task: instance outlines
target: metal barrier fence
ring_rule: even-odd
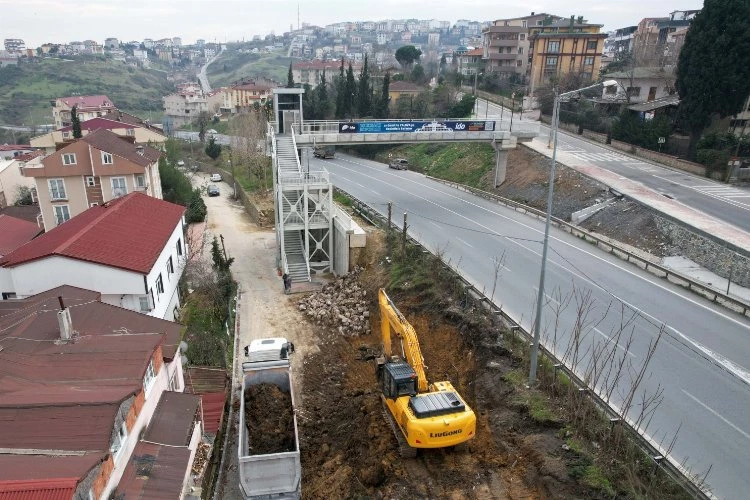
[[[546,357],[556,370],[563,372],[575,386],[597,406],[611,422],[620,424],[628,433],[633,442],[662,470],[694,498],[706,499],[712,498],[701,482],[696,482],[684,468],[670,457],[638,429],[628,418],[624,418],[599,395],[596,390],[589,387],[573,370],[569,368],[552,352],[540,343],[539,349],[541,356]],[[533,335],[525,330],[518,322],[497,306],[477,288],[462,276],[454,269],[443,262],[443,266],[462,283],[466,293],[470,295],[483,307],[509,327],[511,333],[518,335],[528,342],[533,342]],[[343,190],[335,188],[353,201],[352,206],[355,212],[375,226],[386,228],[388,224],[386,217]],[[546,216],[543,212],[510,201],[515,205],[525,208],[528,212],[538,216]],[[423,252],[433,253],[410,236],[408,240],[409,244],[422,248]],[[554,223],[570,225],[558,219]],[[393,222],[394,229],[399,229]]]

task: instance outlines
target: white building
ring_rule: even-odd
[[[188,246],[185,241],[183,207],[136,192],[90,209],[51,230],[0,259],[0,291],[7,297],[25,298],[65,284],[99,292],[102,302],[168,320],[174,320],[181,304],[177,287],[187,256]]]
[[[4,160],[0,159],[0,208],[15,204],[18,200],[19,188],[24,187],[31,189],[35,187],[34,179],[28,178],[23,175],[22,168],[25,164],[25,161],[15,159],[11,160]]]

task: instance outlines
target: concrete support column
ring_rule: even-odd
[[[501,148],[496,145],[493,145],[495,152],[495,164],[494,187],[496,188],[500,185],[506,180],[507,168],[508,151]]]

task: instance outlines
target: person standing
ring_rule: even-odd
[[[291,290],[291,286],[292,282],[291,277],[286,273],[282,274],[282,278],[284,286],[284,290],[285,294],[289,294]]]

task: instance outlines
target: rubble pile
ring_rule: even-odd
[[[357,336],[366,334],[370,332],[369,314],[366,291],[359,282],[358,278],[363,268],[356,267],[354,271],[324,286],[321,291],[302,300],[299,304],[299,310],[305,314],[316,324],[336,328],[340,334],[348,336]]]

